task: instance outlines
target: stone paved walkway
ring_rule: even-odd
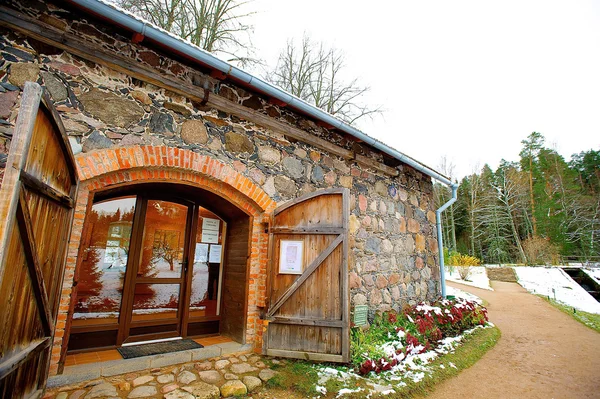
[[[66,399],[139,398],[192,399],[212,399],[242,396],[260,389],[266,381],[275,376],[276,372],[270,369],[258,355],[233,355],[199,362],[192,362],[180,365],[153,369],[145,371],[98,379],[78,384],[49,389],[43,399]],[[286,361],[272,360],[277,363]]]

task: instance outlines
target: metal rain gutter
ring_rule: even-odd
[[[447,185],[452,186],[451,180],[415,160],[354,128],[331,115],[280,89],[196,47],[164,31],[146,23],[127,13],[121,11],[99,0],[68,0],[68,1],[142,35],[152,40],[200,62],[246,84],[254,89],[278,100],[298,110],[311,117],[321,121],[360,140],[429,176]]]
[[[458,185],[453,182],[450,186],[452,190],[452,195],[451,199],[436,210],[436,218],[437,236],[439,256],[440,272],[440,276],[441,292],[442,298],[446,298],[445,268],[444,262],[443,243],[441,220],[441,213],[450,206],[457,200],[457,193]]]
[[[406,164],[440,182],[450,186],[452,190],[452,198],[436,211],[436,221],[437,227],[442,297],[446,297],[443,250],[443,242],[441,230],[441,213],[456,200],[458,186],[446,177],[402,153],[369,136],[320,109],[248,73],[181,39],[143,21],[128,13],[117,9],[99,0],[67,0],[70,2],[88,10],[130,30],[138,33],[156,42],[174,50],[242,82],[255,90],[278,100],[315,119],[323,122],[358,139]]]

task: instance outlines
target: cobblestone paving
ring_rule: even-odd
[[[195,399],[212,399],[232,397],[237,397],[260,391],[264,383],[275,376],[276,372],[270,369],[259,355],[232,355],[224,357],[143,371],[98,379],[77,384],[54,388],[47,391],[42,399],[72,399],[133,398]]]

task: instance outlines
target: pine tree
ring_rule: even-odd
[[[531,216],[533,231],[533,236],[537,236],[537,222],[535,214],[534,183],[534,175],[536,175],[537,163],[539,151],[543,146],[545,140],[541,133],[536,132],[532,132],[527,139],[522,141],[523,147],[522,151],[520,152],[522,169],[528,173],[529,177],[530,196]]]

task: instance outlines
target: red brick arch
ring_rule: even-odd
[[[55,335],[53,344],[50,374],[55,375],[58,371],[60,361],[64,361],[66,350],[65,330],[71,299],[75,271],[77,267],[80,242],[87,210],[95,192],[117,185],[151,182],[167,182],[191,185],[210,191],[224,198],[253,217],[252,232],[253,249],[250,254],[246,331],[246,341],[260,347],[262,331],[259,316],[259,307],[264,305],[266,286],[267,248],[268,236],[264,231],[262,215],[270,213],[277,205],[260,187],[228,165],[207,155],[202,155],[188,150],[162,146],[133,146],[127,147],[106,149],[80,154],[75,157],[81,182],[79,187],[67,258]]]
[[[209,156],[196,153],[189,150],[163,146],[133,146],[129,147],[105,149],[78,155],[76,158],[80,180],[85,181],[91,180],[88,185],[88,190],[95,191],[116,184],[140,182],[145,181],[169,181],[195,185],[228,199],[238,207],[255,216],[264,212],[271,212],[277,205],[261,188],[226,164]]]

